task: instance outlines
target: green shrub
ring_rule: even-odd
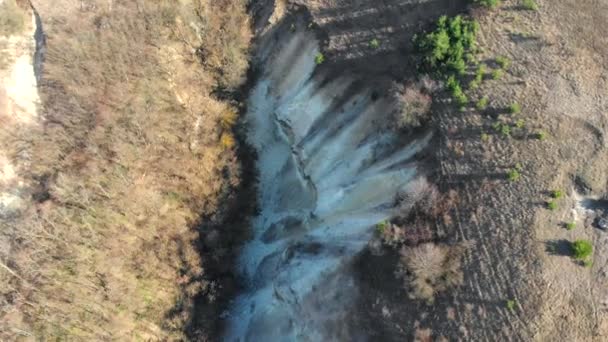
[[[512,182],[518,181],[521,177],[521,175],[519,171],[515,169],[510,169],[507,175],[508,180]]]
[[[552,200],[553,201],[548,201],[547,203],[547,207],[548,209],[554,211],[552,210],[556,210],[558,206],[556,201]]]
[[[325,60],[325,56],[321,53],[318,53],[315,57],[315,63],[318,65],[322,64]]]
[[[514,300],[507,300],[506,305],[507,308],[511,311],[513,311],[515,309],[517,302]]]
[[[508,69],[511,63],[511,62],[508,58],[503,56],[500,56],[496,58],[496,62],[500,67],[500,68],[504,70]]]
[[[464,106],[468,103],[468,99],[464,93],[462,89],[458,80],[452,75],[448,79],[446,83],[447,87],[450,91],[453,99],[455,100],[459,107],[463,107]]]
[[[547,136],[547,133],[543,131],[540,131],[536,133],[536,136],[538,140],[542,141],[546,140]]]
[[[487,98],[489,97],[485,96],[484,97],[478,100],[476,104],[476,108],[481,111],[486,109],[488,104],[489,99]]]
[[[516,122],[515,126],[519,129],[521,129],[525,127],[525,120],[523,119],[518,119]]]
[[[376,225],[376,230],[379,232],[377,233],[383,234],[385,231],[388,225],[388,222],[386,221],[382,221],[377,224]]]
[[[489,8],[493,8],[499,5],[501,1],[499,0],[474,0],[474,3],[481,6]]]
[[[521,108],[519,104],[517,103],[513,103],[509,106],[509,110],[508,108],[510,114],[519,114],[521,112]]]
[[[567,222],[565,226],[567,230],[571,230],[575,229],[576,225],[576,223],[574,222]]]
[[[482,133],[481,135],[481,139],[484,143],[485,142],[489,141],[489,137],[490,138],[488,134],[484,133]]]
[[[510,136],[511,132],[511,127],[507,124],[503,124],[501,127],[500,131],[503,136],[506,137]]]
[[[553,190],[551,193],[551,197],[555,199],[559,199],[563,197],[563,191],[559,190]]]
[[[503,77],[504,73],[503,70],[499,69],[496,69],[492,71],[491,75],[492,79],[497,80]]]
[[[369,43],[370,48],[374,49],[378,49],[380,45],[380,43],[378,39],[374,38],[375,39],[372,39]]]
[[[466,70],[466,63],[465,58],[470,59],[469,53],[474,50],[476,42],[476,35],[479,26],[476,21],[464,19],[460,16],[456,16],[452,18],[445,16],[441,16],[438,21],[435,30],[423,36],[418,42],[418,47],[424,55],[425,63],[434,70],[445,76],[452,74],[457,74],[462,75]]]
[[[523,165],[520,163],[516,163],[515,168],[517,170],[521,172],[523,169]]]
[[[483,81],[487,71],[487,65],[483,64],[480,64],[476,70],[475,75],[473,79],[469,84],[469,88],[471,89],[475,89],[479,87]]]
[[[538,8],[538,6],[534,0],[522,0],[522,5],[524,9],[529,10],[537,10]]]
[[[584,261],[585,260],[592,254],[593,249],[592,244],[590,241],[586,240],[577,240],[571,243],[571,247],[573,256],[576,260]]]

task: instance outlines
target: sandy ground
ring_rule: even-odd
[[[34,34],[36,25],[34,17],[31,13],[31,22],[26,23],[26,29],[20,34],[7,37],[0,37],[0,53],[3,57],[3,63],[0,69],[0,121],[3,127],[3,133],[9,135],[14,134],[21,130],[27,130],[28,126],[36,124],[38,118],[37,109],[40,100],[37,89],[37,84],[33,66],[33,57],[35,50]],[[16,162],[0,146],[0,210],[10,212],[20,207],[19,188],[23,186],[18,175]]]

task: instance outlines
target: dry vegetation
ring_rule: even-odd
[[[142,1],[113,1],[89,0],[76,3],[65,1],[35,4],[42,15],[48,37],[44,79],[41,87],[43,126],[38,130],[12,136],[8,142],[12,159],[26,158],[28,167],[18,171],[33,184],[30,205],[19,217],[3,220],[2,234],[9,234],[13,244],[1,259],[11,270],[0,274],[0,339],[14,339],[16,335],[31,336],[41,340],[180,340],[192,309],[194,295],[204,293],[211,302],[217,285],[205,274],[205,263],[197,247],[200,237],[196,227],[201,217],[219,221],[218,201],[230,195],[230,190],[239,183],[240,171],[235,154],[236,143],[231,131],[239,110],[211,95],[216,88],[230,90],[242,83],[247,66],[247,52],[250,35],[244,0]]]
[[[409,289],[412,297],[432,302],[436,294],[454,286],[462,284],[463,280],[463,274],[461,268],[461,259],[465,249],[462,245],[452,246],[433,244],[435,243],[427,243],[412,247],[404,246],[401,250],[401,255],[398,273],[405,281],[404,286]]]
[[[467,248],[468,243],[463,242],[451,245],[438,242],[442,237],[436,226],[449,226],[452,220],[451,215],[452,210],[457,207],[458,197],[454,190],[442,195],[435,186],[427,181],[425,177],[420,177],[409,184],[407,189],[399,196],[401,214],[391,222],[383,222],[378,225],[379,234],[383,245],[400,253],[399,261],[397,265],[395,274],[404,281],[403,286],[411,298],[433,303],[436,294],[463,283],[463,274],[461,268],[461,260]]]
[[[432,90],[432,81],[426,79],[419,84],[399,85],[395,85],[392,91],[394,99],[396,103],[397,112],[395,114],[395,118],[398,128],[403,129],[410,129],[420,127],[430,120],[430,112],[432,99],[429,93],[429,86]]]
[[[0,36],[4,35],[6,36],[20,32],[24,27],[26,18],[24,12],[19,8],[14,0],[5,0],[0,3]]]

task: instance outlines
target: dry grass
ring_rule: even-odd
[[[219,221],[218,201],[239,183],[240,171],[235,155],[235,142],[230,132],[236,120],[236,109],[210,95],[216,87],[228,89],[241,83],[247,64],[247,48],[250,38],[244,0],[205,1],[90,1],[78,4],[62,0],[40,9],[49,36],[44,79],[41,90],[45,123],[41,130],[11,137],[9,144],[12,158],[18,159],[25,149],[32,165],[20,172],[33,183],[32,202],[24,214],[5,223],[10,229],[14,243],[9,252],[0,256],[16,275],[0,278],[0,332],[0,337],[10,339],[18,328],[42,340],[183,340],[183,328],[189,318],[194,296],[202,292],[213,300],[215,286],[205,273],[205,266],[198,249],[200,234],[194,227],[202,215]]]
[[[24,11],[17,5],[15,0],[4,0],[0,5],[0,36],[9,36],[13,34],[21,32],[24,29],[25,25],[26,16]]]

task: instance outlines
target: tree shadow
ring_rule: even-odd
[[[545,249],[548,254],[558,256],[566,256],[568,257],[572,255],[571,243],[567,240],[563,239],[557,240],[549,240],[545,242]]]

